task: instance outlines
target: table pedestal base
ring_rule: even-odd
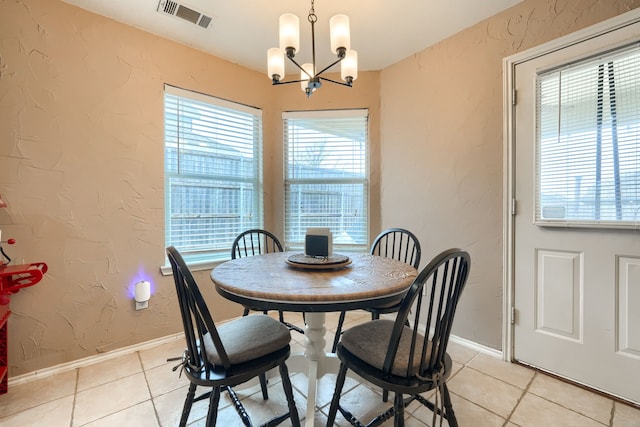
[[[332,353],[327,354],[325,351],[325,341],[324,337],[326,330],[324,325],[325,321],[325,313],[305,313],[305,346],[306,350],[304,354],[294,354],[286,361],[290,372],[298,372],[307,373],[308,377],[307,400],[307,404],[304,423],[305,427],[314,427],[315,412],[319,409],[316,405],[318,381],[326,374],[331,373],[337,374],[339,370],[340,362],[338,358]]]

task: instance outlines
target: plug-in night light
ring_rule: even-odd
[[[150,297],[151,293],[150,288],[150,282],[145,280],[146,281],[140,281],[135,284],[135,294],[134,296],[136,304],[136,310],[139,310],[148,308],[148,304]]]

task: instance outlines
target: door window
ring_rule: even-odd
[[[640,48],[627,47],[582,61],[539,73],[536,80],[537,97],[536,134],[536,225],[612,227],[638,227],[640,219]]]

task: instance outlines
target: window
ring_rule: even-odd
[[[165,106],[165,234],[166,246],[173,245],[180,251],[189,264],[203,264],[204,268],[214,261],[228,258],[233,240],[241,232],[250,228],[262,227],[263,222],[262,155],[262,133],[261,110],[166,85],[164,98]]]
[[[537,78],[536,221],[537,225],[547,225],[637,228],[640,218],[640,47],[621,49],[584,61],[541,73]]]
[[[336,111],[295,112],[284,113],[285,167],[285,227],[285,243],[287,247],[303,247],[307,227],[329,227],[333,234],[334,250],[367,250],[368,244],[368,110],[342,110]]]

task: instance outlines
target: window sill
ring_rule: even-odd
[[[217,260],[199,261],[194,261],[190,262],[185,260],[191,272],[209,270],[211,270],[215,267],[223,262],[227,261],[229,259],[215,259]],[[172,269],[170,264],[160,266],[160,271],[163,276],[169,276],[173,274]]]

